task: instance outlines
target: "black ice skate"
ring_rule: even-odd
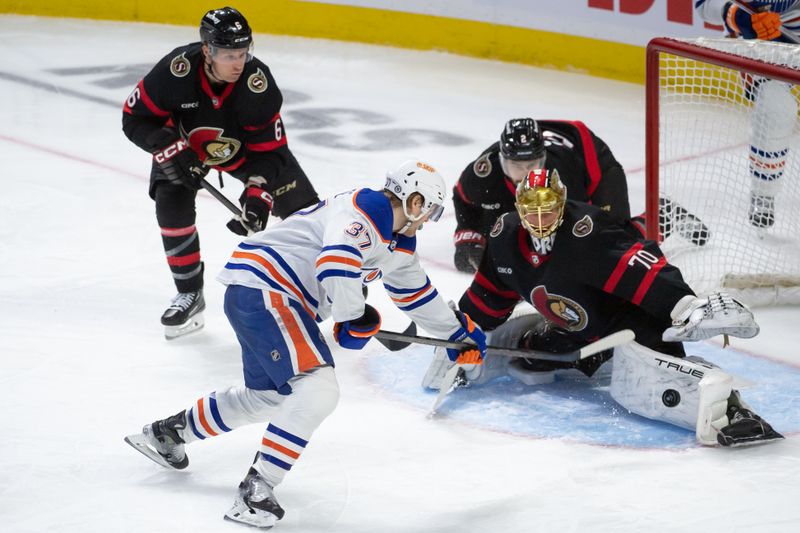
[[[774,197],[751,194],[750,206],[748,215],[751,225],[758,228],[768,228],[774,225],[775,220],[774,209]]]
[[[663,238],[665,239],[675,232],[683,238],[698,246],[704,246],[710,237],[710,233],[707,226],[697,217],[689,212],[676,202],[668,198],[659,197],[659,225]]]
[[[202,312],[205,308],[205,304],[202,290],[194,292],[178,293],[173,299],[170,305],[161,317],[161,321],[165,328],[165,336],[167,341],[182,336],[202,328],[204,324]]]
[[[769,424],[741,403],[738,393],[734,391],[731,395],[727,412],[729,424],[718,432],[717,439],[720,445],[732,447],[761,444],[785,438],[776,432]]]
[[[255,469],[251,467],[245,479],[240,483],[236,499],[231,509],[226,512],[225,519],[255,527],[266,529],[273,527],[277,521],[283,518],[285,512],[278,503],[271,486]]]
[[[181,412],[166,419],[160,420],[144,426],[142,433],[125,437],[124,441],[155,462],[165,467],[177,469],[185,469],[188,465],[189,461],[184,449],[184,441],[177,432],[186,428],[186,410]]]

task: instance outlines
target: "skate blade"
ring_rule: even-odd
[[[124,441],[132,447],[156,463],[166,468],[176,469],[171,465],[158,453],[147,445],[145,435],[140,433],[124,437]]]
[[[238,497],[232,507],[224,514],[224,519],[230,521],[261,529],[269,529],[273,527],[278,519],[276,515],[265,511],[251,509]]]
[[[186,322],[180,325],[174,326],[164,326],[164,335],[167,340],[172,340],[176,338],[184,336],[203,328],[204,324],[204,320],[202,312],[193,316]]]

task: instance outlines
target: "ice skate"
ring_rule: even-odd
[[[204,324],[202,312],[205,308],[205,304],[202,290],[192,292],[178,293],[173,299],[170,305],[161,317],[161,321],[165,328],[165,338],[169,340],[186,335],[202,328]]]
[[[758,228],[768,228],[774,225],[775,220],[774,209],[774,197],[754,194],[751,197],[749,212],[748,214],[751,225]]]
[[[731,395],[727,412],[729,424],[718,431],[717,440],[720,445],[728,447],[733,447],[762,444],[785,438],[781,434],[777,433],[770,425],[741,402],[738,392],[734,391]]]
[[[155,462],[167,468],[184,469],[188,466],[189,461],[184,449],[184,441],[177,432],[186,428],[186,412],[183,411],[166,419],[160,420],[144,426],[142,433],[128,436],[123,439],[135,449]]]
[[[707,226],[697,217],[689,212],[673,200],[662,197],[659,200],[659,226],[662,232],[663,238],[667,238],[673,233],[677,232],[681,237],[698,246],[704,246],[710,237],[710,233]]]
[[[255,527],[265,529],[271,528],[284,516],[285,512],[278,503],[271,486],[255,469],[251,467],[245,479],[240,483],[237,496],[232,507],[225,514],[225,519]]]

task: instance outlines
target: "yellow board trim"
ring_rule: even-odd
[[[256,32],[350,41],[423,50],[437,50],[469,56],[557,69],[642,84],[644,80],[645,51],[642,47],[556,33],[466,20],[375,9],[288,0],[236,0],[235,7],[243,12]],[[94,0],[0,0],[0,13],[147,22],[196,26],[205,10],[219,7],[226,2],[135,0],[117,0],[113,2]]]

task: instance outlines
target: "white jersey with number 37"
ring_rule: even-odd
[[[453,313],[431,283],[421,266],[415,251],[416,239],[392,233],[393,215],[390,200],[380,191],[362,189],[338,194],[310,208],[297,212],[283,221],[242,241],[216,279],[227,285],[232,284],[278,291],[301,303],[308,312],[319,321],[332,316],[337,323],[358,318],[365,312],[362,285],[380,279],[396,305],[433,335],[447,338],[460,327]]]

